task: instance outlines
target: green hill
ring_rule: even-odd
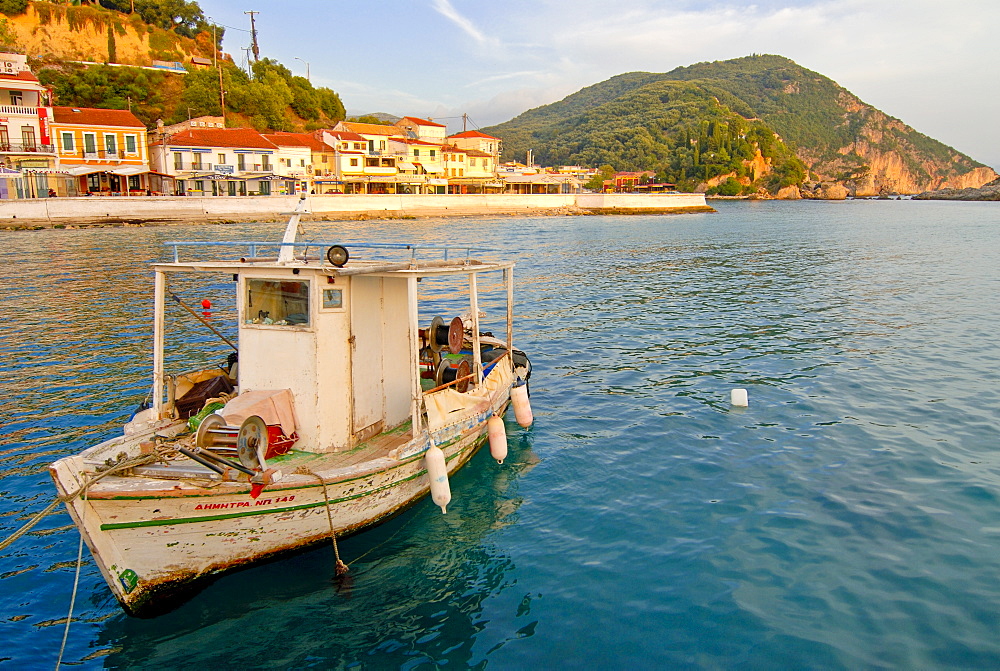
[[[530,110],[510,121],[483,130],[503,139],[505,158],[522,157],[529,148],[542,164],[612,165],[617,170],[655,170],[659,179],[677,183],[683,188],[713,188],[729,193],[765,190],[773,193],[783,186],[835,181],[862,195],[890,191],[910,193],[947,186],[959,188],[984,184],[997,176],[991,169],[870,106],[833,81],[780,56],[757,55],[738,59],[691,65],[664,74],[635,72],[621,75],[583,89],[556,103]]]

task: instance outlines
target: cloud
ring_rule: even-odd
[[[433,0],[433,8],[442,15],[453,22],[464,32],[475,40],[480,46],[498,46],[499,42],[494,38],[490,38],[483,33],[467,18],[458,13],[449,0]]]

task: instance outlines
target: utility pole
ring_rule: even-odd
[[[251,32],[252,44],[251,48],[254,58],[254,62],[259,61],[259,48],[257,38],[257,32],[255,28],[255,22],[254,15],[261,12],[255,11],[245,11],[244,14],[249,14],[251,23]]]
[[[462,117],[463,123],[463,132],[466,132],[467,128],[468,115],[467,113],[463,113]]]
[[[241,50],[245,52],[245,57],[247,65],[247,75],[252,77],[252,72],[250,54],[251,47],[241,47]]]

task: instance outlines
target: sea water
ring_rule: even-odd
[[[306,237],[352,241],[436,241],[488,246],[517,261],[516,342],[532,359],[531,399],[536,424],[525,431],[507,416],[510,457],[500,466],[483,450],[452,481],[453,500],[445,516],[428,499],[376,529],[340,541],[340,555],[351,564],[351,584],[337,584],[329,545],[223,577],[173,612],[147,621],[123,615],[86,550],[64,660],[85,668],[692,668],[994,668],[1000,665],[1000,356],[1000,209],[996,204],[899,201],[721,202],[716,214],[655,217],[532,217],[309,223]],[[165,239],[276,238],[280,225],[0,232],[0,540],[52,501],[47,464],[114,435],[148,390],[152,261],[169,259]],[[0,667],[49,668],[57,659],[73,586],[79,535],[62,509],[0,553]],[[210,357],[226,349],[195,323],[188,338]],[[232,307],[232,283],[203,287],[223,312]],[[733,388],[748,390],[749,407],[730,405]]]

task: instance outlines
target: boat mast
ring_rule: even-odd
[[[507,320],[506,339],[508,351],[512,357],[513,351],[512,337],[513,325],[513,267],[504,268],[504,279],[506,280],[507,296]]]
[[[470,291],[470,302],[472,329],[473,369],[474,369],[476,386],[480,385],[483,381],[483,370],[480,346],[479,310],[478,305],[478,286],[476,273],[470,273],[469,277],[470,283],[469,287]]]
[[[305,213],[306,195],[302,194],[293,212],[289,213],[289,220],[286,227],[278,256],[278,264],[286,264],[294,261],[294,244],[300,231],[300,221],[301,214]]]
[[[412,373],[411,408],[411,418],[412,434],[415,438],[422,430],[421,414],[422,402],[422,392],[420,378],[420,349],[418,332],[419,324],[417,292],[417,277],[414,273],[407,277],[407,292],[409,321],[408,330],[410,357],[410,364]]]
[[[165,311],[166,277],[164,272],[156,269],[154,285],[154,313],[153,336],[153,378],[152,399],[155,419],[163,419],[164,371],[164,336],[165,322],[164,315]]]

